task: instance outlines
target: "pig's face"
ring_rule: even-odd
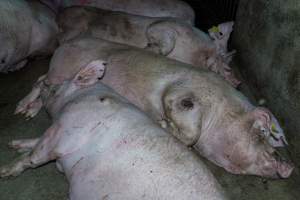
[[[227,43],[227,41],[233,29],[234,22],[230,21],[232,22],[227,22],[220,24],[219,25],[208,30],[209,34],[213,39],[218,40],[224,40],[224,43]]]
[[[224,167],[229,172],[237,174],[247,174],[256,175],[273,178],[288,178],[293,170],[293,165],[283,160],[269,143],[266,137],[266,133],[269,129],[271,121],[271,115],[265,108],[257,108],[252,111],[233,117],[232,121],[228,119],[227,123],[219,123],[219,127],[216,123],[217,128],[213,128],[212,131],[213,140],[208,143],[214,147],[208,151],[204,150],[207,154],[209,151],[211,155],[210,159],[219,165]],[[215,151],[219,155],[213,155]]]
[[[188,81],[183,80],[181,83],[172,86],[165,93],[163,97],[163,106],[168,128],[175,136],[187,145],[195,147],[203,156],[232,173],[239,174],[248,174],[276,178],[280,177],[285,178],[289,176],[293,170],[293,166],[281,160],[276,160],[274,150],[270,145],[265,137],[266,130],[270,128],[271,116],[265,109],[258,108],[254,110],[250,111],[243,109],[242,100],[238,100],[238,96],[232,97],[232,91],[226,83],[218,81],[220,79],[209,78],[210,74],[206,76],[209,77],[202,80],[191,81],[191,79],[198,79],[190,76]]]

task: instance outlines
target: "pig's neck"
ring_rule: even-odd
[[[131,52],[118,55],[114,55],[110,62],[112,63],[108,68],[104,77],[103,82],[111,87],[120,94],[128,99],[132,103],[144,111],[156,120],[160,120],[165,117],[164,114],[162,104],[162,97],[165,90],[172,84],[179,81],[182,76],[182,68],[176,69],[176,63],[173,68],[170,67],[164,68],[164,64],[168,62],[168,60],[161,60],[161,57],[157,58],[153,56],[155,54],[139,51],[131,51]]]

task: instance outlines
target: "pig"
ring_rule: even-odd
[[[275,148],[270,145],[270,141],[275,140],[272,133],[280,134],[281,128],[270,111],[265,108],[253,106],[244,95],[232,87],[223,79],[214,73],[206,70],[197,68],[144,50],[91,37],[79,37],[60,46],[55,52],[50,63],[49,71],[35,85],[32,91],[17,106],[16,113],[22,113],[29,117],[33,117],[38,111],[57,86],[61,85],[64,81],[72,79],[81,68],[94,60],[100,59],[107,62],[105,74],[101,81],[111,87],[158,122],[161,126],[180,140],[185,145],[193,148],[201,155],[229,172],[236,174],[246,174],[274,178],[286,178],[290,176],[294,168],[292,163],[278,157]],[[55,108],[50,108],[46,105],[49,114],[56,113]],[[283,145],[283,138],[278,138],[279,145]]]
[[[231,31],[232,33],[234,22],[232,21],[228,21],[230,22],[225,22],[218,25],[219,26],[214,26],[208,30],[209,35],[213,40],[217,48],[217,53],[223,57],[226,63],[230,63],[233,57],[236,52],[236,50],[231,50],[233,51],[228,52],[228,41],[230,37]]]
[[[221,75],[235,87],[241,83],[234,75],[230,67],[226,64],[221,56],[217,54],[217,49],[214,43],[207,34],[196,28],[188,24],[181,21],[168,18],[154,18],[142,16],[132,15],[120,12],[113,12],[97,8],[78,6],[74,6],[66,9],[58,15],[57,22],[61,31],[59,38],[61,43],[74,38],[79,35],[85,34],[111,41],[147,49],[156,53],[199,67],[205,67]]]
[[[29,57],[40,55],[47,55],[53,53],[56,47],[57,43],[56,37],[58,33],[58,28],[55,20],[56,14],[48,7],[38,1],[12,0],[2,0],[0,3],[0,14],[1,18],[0,23],[0,42],[1,46],[0,55],[0,72],[15,71],[25,66]]]
[[[108,0],[110,1],[104,0],[40,0],[45,3],[54,9],[58,11],[64,8],[72,6],[85,6],[96,7],[108,10],[116,11],[120,11],[132,14],[144,16],[155,17],[170,17],[180,19],[190,24],[194,24],[195,19],[195,15],[194,11],[189,4],[185,3],[184,1],[178,0],[128,0],[124,1],[116,0]]]
[[[67,81],[58,87],[56,91],[49,96],[47,105],[54,109],[53,118],[53,123],[46,131],[42,137],[38,138],[12,141],[11,146],[25,153],[12,163],[0,168],[0,177],[16,176],[26,169],[40,166],[52,160],[56,160],[58,168],[65,173],[70,186],[69,193],[70,200],[125,199],[123,200],[158,199],[171,200],[175,199],[182,200],[227,200],[221,187],[208,169],[195,154],[151,120],[147,115],[111,89],[103,84],[96,81],[104,74],[105,66],[103,60],[95,60],[79,71],[73,80]]]

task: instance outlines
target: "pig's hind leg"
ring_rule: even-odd
[[[29,168],[35,168],[39,166],[57,158],[57,154],[55,152],[56,144],[57,144],[60,137],[59,131],[59,127],[58,123],[57,123],[48,128],[47,130],[43,136],[39,139],[29,140],[28,143],[23,143],[21,144],[25,146],[27,145],[29,146],[34,145],[32,151],[28,152],[25,153],[18,158],[14,161],[6,166],[0,167],[0,176],[1,178],[9,176],[17,176],[23,172],[25,170]],[[34,140],[38,140],[39,141],[34,141]]]

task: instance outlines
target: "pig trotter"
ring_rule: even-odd
[[[11,148],[16,150],[21,153],[32,151],[32,150],[36,145],[38,142],[40,138],[36,138],[32,139],[28,139],[14,140],[10,142],[9,142],[8,146]]]
[[[24,170],[30,166],[29,153],[26,153],[21,156],[21,157],[9,164],[5,166],[1,167],[0,168],[0,178],[2,178],[10,176],[17,176],[21,174]]]
[[[25,97],[18,105],[16,109],[15,114],[21,113],[19,114],[24,114],[27,119],[33,118],[39,111],[43,105],[42,102],[41,98],[38,98],[33,101],[29,102],[28,101],[27,97]]]
[[[20,145],[20,148],[31,148],[34,144],[33,151],[25,153],[20,157],[10,164],[7,165],[0,168],[0,178],[11,176],[17,176],[25,170],[29,168],[34,168],[46,163],[52,160],[56,159],[56,155],[54,152],[58,137],[57,133],[59,129],[59,124],[55,124],[49,128],[48,128],[43,137],[41,138],[30,139],[26,141],[22,140],[13,141],[11,146],[16,146]]]
[[[24,113],[26,118],[26,119],[30,119],[37,115],[38,111],[39,112],[43,105],[41,98],[38,98],[38,99],[30,104],[30,108],[27,109],[26,113]]]

